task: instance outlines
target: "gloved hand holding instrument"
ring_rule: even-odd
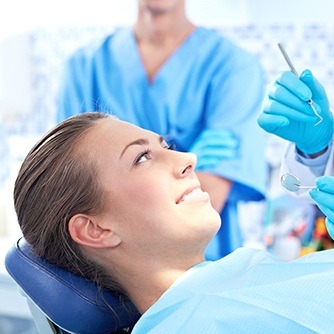
[[[299,77],[281,45],[279,44],[281,50],[292,71],[285,71],[279,74],[277,78],[268,87],[268,97],[263,106],[263,111],[258,118],[258,122],[261,127],[268,132],[295,143],[297,148],[303,153],[310,154],[315,154],[325,149],[331,141],[333,133],[333,117],[329,107],[327,96],[323,87],[312,74],[310,70],[305,70]]]
[[[326,93],[323,87],[312,74],[310,70],[304,70],[299,77],[284,49],[280,43],[279,46],[280,49],[291,70],[280,73],[276,79],[268,87],[268,96],[263,105],[263,110],[258,119],[258,124],[266,131],[296,144],[296,148],[304,155],[316,155],[326,149],[332,140],[333,134],[333,118]],[[299,179],[293,175],[288,173],[282,176],[281,181],[283,186],[290,191],[296,191],[301,188],[308,188],[310,196],[317,204],[321,210],[326,216],[326,225],[329,235],[334,239],[334,176],[322,176],[316,179],[316,186],[306,185],[301,185]]]

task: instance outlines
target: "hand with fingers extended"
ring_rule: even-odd
[[[330,176],[322,176],[316,179],[316,188],[309,191],[309,193],[312,198],[317,204],[320,209],[326,216],[326,227],[330,236],[334,241],[334,177]]]
[[[232,131],[217,129],[208,129],[203,131],[195,141],[189,150],[191,152],[195,153],[197,157],[197,161],[196,170],[203,171],[211,168],[215,168],[221,161],[233,158],[237,156],[238,148],[238,142],[234,135],[230,132]]]
[[[332,139],[333,131],[333,117],[330,111],[329,105],[326,93],[323,87],[312,74],[309,70],[304,70],[299,79],[290,71],[281,72],[278,76],[272,83],[268,85],[267,96],[263,104],[263,109],[258,118],[258,124],[266,131],[274,134],[282,138],[295,143],[297,148],[304,153],[313,154],[320,152],[326,148]],[[311,98],[317,111],[322,118],[321,122],[308,103]]]

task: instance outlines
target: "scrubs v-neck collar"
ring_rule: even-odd
[[[148,89],[158,85],[160,80],[168,73],[177,73],[182,70],[183,63],[183,59],[189,58],[193,52],[189,52],[194,49],[191,46],[191,44],[196,42],[196,37],[201,29],[199,27],[195,27],[190,33],[177,47],[168,57],[162,64],[157,71],[153,78],[150,80],[147,73],[140,54],[133,28],[130,28],[126,31],[130,38],[128,38],[129,42],[128,48],[129,46],[128,54],[133,55],[128,61],[132,61],[134,66],[130,66],[133,70],[137,71],[138,76],[146,78],[144,79]]]

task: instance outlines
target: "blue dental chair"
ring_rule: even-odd
[[[55,333],[62,334],[74,333],[79,334],[106,334],[129,333],[140,316],[134,305],[128,300],[110,292],[99,290],[95,284],[66,270],[57,267],[34,255],[31,247],[24,238],[20,238],[14,246],[6,254],[5,264],[7,271],[16,282],[26,297],[36,325],[41,334]]]

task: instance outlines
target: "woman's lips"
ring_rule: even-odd
[[[209,195],[208,197],[208,193],[202,191],[200,187],[197,187],[193,189],[184,193],[179,200],[177,200],[176,204],[179,204],[183,202],[208,200]]]

